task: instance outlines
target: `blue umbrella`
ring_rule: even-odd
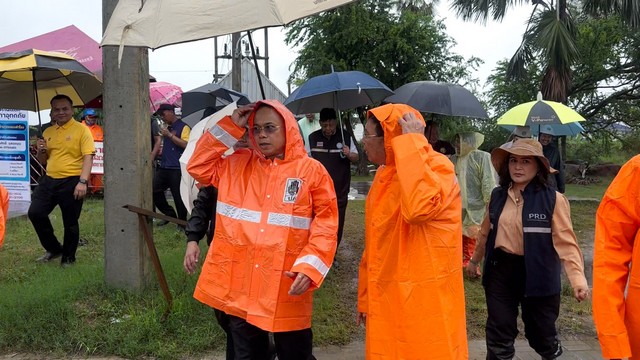
[[[347,71],[343,72],[335,72],[311,78],[299,87],[285,100],[284,105],[295,114],[315,113],[324,108],[333,108],[340,111],[377,103],[394,93],[387,86],[378,80],[360,71]]]

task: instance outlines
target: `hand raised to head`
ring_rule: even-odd
[[[415,133],[424,134],[425,122],[417,117],[414,113],[410,112],[404,114],[401,118],[398,119],[398,122],[402,129],[403,134],[411,133]]]
[[[234,123],[240,127],[244,128],[247,124],[250,113],[254,110],[255,104],[256,103],[252,103],[247,105],[242,106],[234,110],[231,116]]]

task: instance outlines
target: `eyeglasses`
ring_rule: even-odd
[[[255,136],[260,134],[264,129],[265,134],[269,135],[274,133],[278,131],[280,128],[280,126],[269,124],[262,127],[258,126],[254,126],[250,129],[254,135]]]

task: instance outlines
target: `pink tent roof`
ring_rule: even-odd
[[[13,52],[31,49],[37,49],[47,51],[61,52],[73,57],[91,71],[99,75],[102,71],[102,52],[97,42],[73,25],[66,27],[9,45],[0,48],[0,53],[5,52]]]

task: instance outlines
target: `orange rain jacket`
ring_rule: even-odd
[[[388,104],[369,111],[369,116],[374,115],[381,123],[384,133],[384,143],[386,154],[386,165],[379,167],[367,197],[365,211],[365,248],[360,265],[358,311],[366,314],[366,359],[464,359],[468,357],[462,265],[462,212],[460,194],[453,163],[445,156],[435,151],[422,134],[403,134],[397,119],[407,112],[413,112],[422,120],[422,115],[408,105]]]
[[[640,359],[640,155],[637,155],[624,165],[607,190],[597,211],[593,269],[593,315],[604,358],[619,358]]]
[[[284,118],[286,133],[286,147],[284,159],[267,160],[259,151],[241,148],[226,158],[222,155],[241,138],[245,130],[237,126],[229,116],[222,119],[199,139],[187,169],[196,181],[204,185],[214,185],[218,190],[215,235],[193,295],[197,300],[231,315],[243,318],[249,323],[267,331],[280,332],[310,328],[312,311],[312,290],[320,286],[332,264],[337,244],[338,214],[336,196],[331,179],[321,163],[307,156],[295,117],[279,101],[258,101],[256,108],[262,105],[271,106]],[[297,296],[287,295],[293,281],[284,275],[284,271],[300,272],[310,277],[312,285],[309,291]],[[249,128],[253,126],[255,109],[248,119]],[[256,150],[255,140],[251,134],[251,140]]]
[[[9,204],[9,194],[7,190],[4,186],[0,184],[0,249],[3,246],[6,229],[6,223],[9,216],[8,212]]]

